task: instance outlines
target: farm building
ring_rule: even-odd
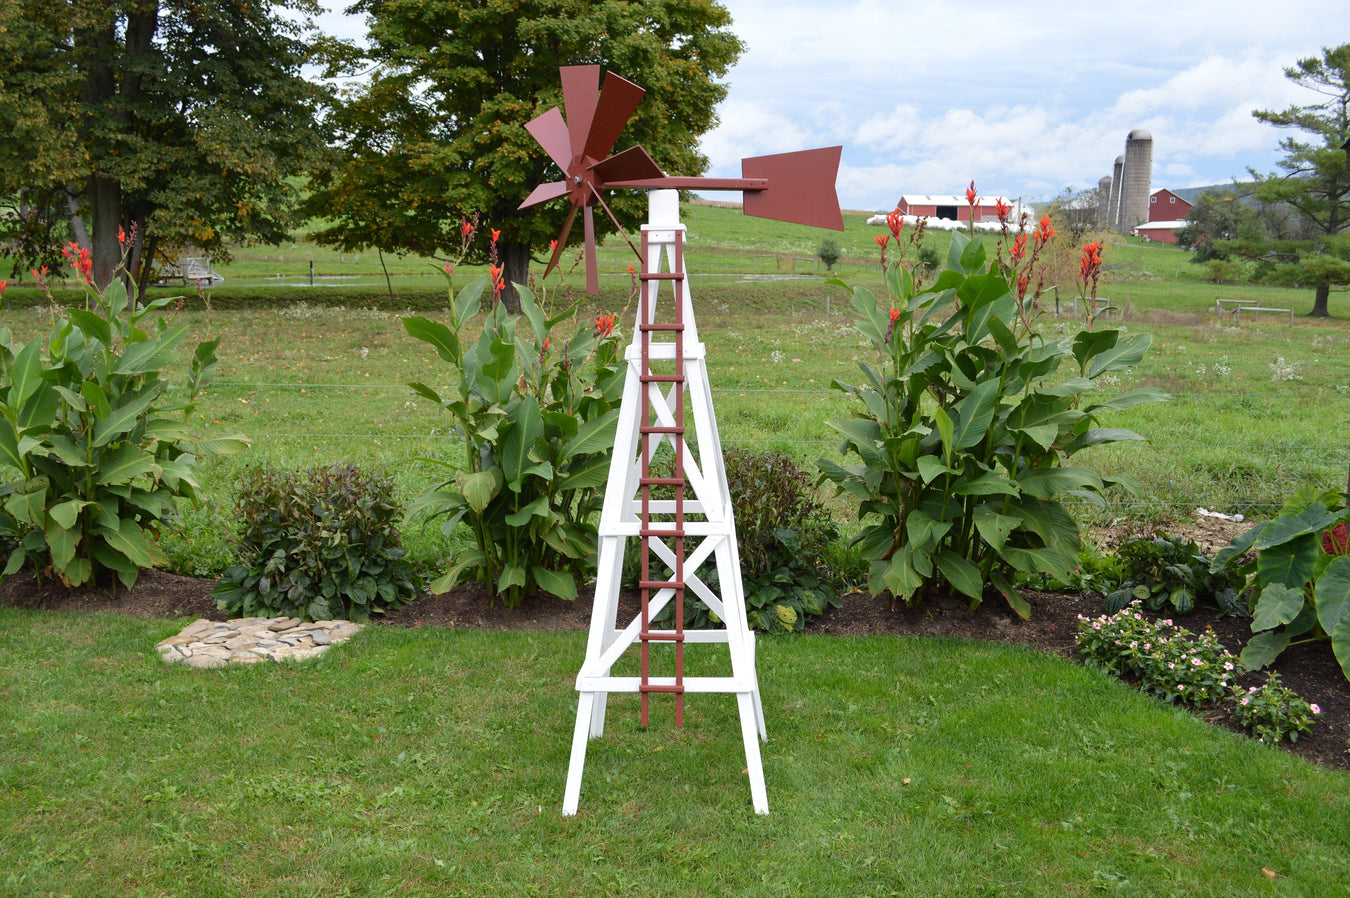
[[[1148,218],[1134,228],[1134,233],[1154,241],[1172,244],[1177,242],[1176,231],[1186,225],[1192,204],[1169,189],[1160,189],[1150,194],[1148,205]]]
[[[970,205],[964,196],[950,195],[903,195],[895,206],[908,224],[925,217],[930,228],[947,229],[968,226],[972,218],[977,229],[993,230],[999,227],[996,206],[1000,200],[1010,208],[1009,222],[1014,228],[1023,212],[1032,215],[1034,210],[1018,201],[999,196],[977,196],[975,206]],[[885,215],[879,215],[869,219],[869,223],[885,224]]]

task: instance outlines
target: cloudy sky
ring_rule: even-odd
[[[1126,0],[1005,2],[1001,0],[723,0],[747,49],[728,77],[729,93],[720,110],[721,125],[702,140],[714,176],[739,176],[742,157],[838,144],[845,148],[836,188],[845,209],[890,209],[902,193],[961,193],[972,178],[982,194],[1047,200],[1066,187],[1087,188],[1109,173],[1130,129],[1145,128],[1153,134],[1153,187],[1185,187],[1227,182],[1250,167],[1273,171],[1281,132],[1252,118],[1250,110],[1311,103],[1318,97],[1284,79],[1283,67],[1350,40],[1350,4],[1343,0]],[[360,23],[323,19],[324,29],[360,33]]]

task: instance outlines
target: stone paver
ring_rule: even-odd
[[[324,653],[332,646],[345,641],[362,629],[362,625],[343,620],[326,620],[306,623],[295,617],[280,618],[247,618],[218,622],[200,619],[188,625],[178,634],[161,641],[156,647],[165,663],[183,663],[195,668],[219,668],[234,664],[250,664],[265,661],[301,660]]]

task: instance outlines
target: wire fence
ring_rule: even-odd
[[[1140,495],[1116,497],[1105,510],[1083,502],[1078,508],[1085,516],[1163,519],[1188,516],[1197,508],[1260,516],[1276,510],[1288,494],[1310,482],[1320,488],[1346,487],[1350,458],[1350,390],[1313,388],[1236,390],[1217,385],[1215,390],[1176,392],[1167,420],[1140,427],[1125,413],[1118,424],[1141,431],[1147,442],[1092,449],[1090,460],[1074,459],[1104,473],[1124,470],[1135,475],[1144,487]],[[326,383],[318,381],[236,381],[215,381],[211,388],[218,409],[243,401],[266,405],[272,398],[302,392],[314,395],[320,407],[305,424],[288,430],[275,415],[259,413],[256,430],[237,420],[257,446],[282,451],[294,444],[315,462],[328,453],[379,457],[383,454],[406,457],[421,442],[421,457],[437,454],[438,444],[454,437],[450,421],[400,383]],[[857,406],[849,396],[823,386],[730,386],[712,389],[723,446],[769,449],[790,454],[810,469],[816,459],[836,454],[841,441],[827,428],[826,419],[849,414]],[[1203,426],[1210,409],[1223,402],[1239,402],[1253,425],[1216,433]],[[400,403],[371,402],[371,397],[387,395]],[[1256,434],[1261,421],[1272,434]]]

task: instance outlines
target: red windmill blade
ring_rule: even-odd
[[[538,185],[518,208],[522,209],[567,195],[572,205],[543,276],[554,269],[563,251],[578,208],[583,208],[587,293],[598,294],[593,206],[600,203],[622,234],[623,230],[605,203],[602,194],[604,188],[730,190],[744,191],[744,214],[843,231],[843,222],[834,185],[842,150],[839,146],[742,159],[742,179],[667,176],[641,146],[634,146],[612,156],[608,155],[646,91],[610,71],[601,87],[599,65],[565,67],[560,69],[566,117],[555,107],[535,118],[525,127],[565,175],[565,180]],[[772,183],[780,186],[776,193],[769,190]]]

